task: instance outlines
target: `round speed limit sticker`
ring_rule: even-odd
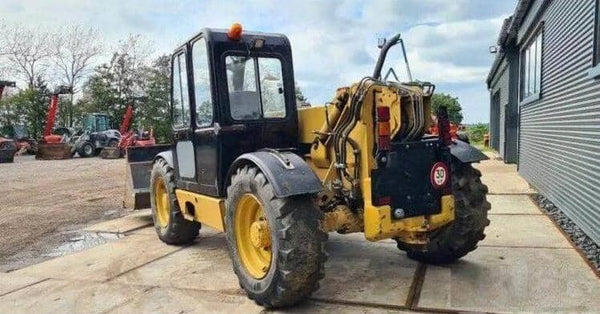
[[[449,172],[448,168],[446,164],[442,162],[436,162],[438,163],[434,164],[431,170],[430,177],[431,183],[435,189],[440,189],[444,187],[445,187],[448,182],[449,178]]]

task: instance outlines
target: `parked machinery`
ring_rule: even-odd
[[[450,132],[452,139],[456,140],[460,140],[468,144],[471,144],[466,129],[465,125],[461,124],[457,124],[450,122]],[[429,134],[437,136],[439,131],[437,127],[437,116],[433,115],[432,118],[433,123],[432,124],[428,131]]]
[[[18,147],[15,141],[9,138],[4,137],[0,136],[0,163],[9,163],[14,161],[14,157],[18,149]],[[12,81],[0,81],[0,99],[1,101],[5,87],[16,87],[16,83]]]
[[[110,129],[110,120],[108,114],[98,113],[84,115],[82,126],[80,128],[71,139],[71,144],[79,156],[84,158],[98,155],[105,147],[118,147],[122,137],[120,131],[115,129]]]
[[[432,84],[420,82],[403,83],[381,79],[381,70],[389,49],[401,41],[399,34],[383,43],[374,73],[349,86],[338,89],[331,103],[325,106],[296,109],[291,46],[285,35],[243,32],[240,25],[235,23],[229,31],[206,29],[173,52],[172,61],[172,98],[173,144],[170,150],[159,153],[154,159],[150,182],[152,216],[158,237],[167,244],[180,244],[190,242],[197,237],[202,223],[225,232],[232,264],[241,286],[252,300],[268,308],[296,304],[318,288],[318,282],[324,275],[326,232],[362,232],[369,242],[393,238],[410,258],[429,263],[446,263],[454,261],[472,251],[483,237],[490,205],[486,200],[487,187],[480,182],[481,173],[470,165],[488,157],[462,141],[452,141],[445,107],[437,113],[439,136],[426,135],[430,125]]]
[[[50,101],[44,129],[41,138],[38,143],[38,149],[36,153],[36,159],[46,160],[67,159],[72,158],[72,151],[71,146],[69,143],[70,139],[68,130],[63,132],[63,129],[58,129],[59,132],[53,132],[55,122],[58,110],[59,95],[72,93],[72,88],[68,86],[58,86],[50,95]]]
[[[22,124],[13,126],[13,134],[12,138],[16,143],[18,148],[18,152],[23,153],[32,154],[30,155],[35,155],[37,151],[38,143],[36,139],[30,136],[26,126]]]
[[[127,107],[127,108],[122,120],[120,128],[120,133],[122,135],[117,147],[112,146],[104,148],[101,152],[100,157],[106,159],[114,159],[123,157],[126,153],[128,147],[152,146],[156,144],[152,129],[148,132],[143,130],[137,130],[131,129],[132,123],[134,116],[134,109],[132,104]]]

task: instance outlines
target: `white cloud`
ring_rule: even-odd
[[[22,23],[29,26],[48,28],[66,24],[81,24],[97,28],[103,35],[109,51],[119,39],[124,39],[129,33],[142,34],[153,42],[157,54],[168,53],[205,26],[225,28],[232,22],[239,21],[248,29],[287,34],[292,42],[296,80],[312,103],[320,103],[330,100],[337,87],[349,84],[371,74],[378,52],[376,47],[377,37],[403,32],[414,77],[457,89],[445,91],[458,95],[469,95],[460,99],[465,104],[467,121],[471,121],[471,117],[487,117],[487,106],[473,106],[470,99],[486,100],[488,93],[483,83],[492,60],[486,48],[495,41],[503,17],[511,14],[516,1],[476,0],[401,0],[362,1],[354,0],[314,1],[284,1],[258,0],[241,2],[220,0],[145,1],[139,0],[107,0],[103,1],[65,0],[48,1],[42,0],[3,0],[1,18],[10,23]],[[404,67],[399,57],[389,56],[397,60],[395,67],[403,73]]]

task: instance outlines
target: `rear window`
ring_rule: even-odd
[[[226,60],[227,80],[231,115],[234,120],[256,120],[262,118],[284,118],[286,115],[285,100],[282,69],[280,60],[276,58],[261,58],[242,56],[227,56]]]

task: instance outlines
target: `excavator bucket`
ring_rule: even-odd
[[[121,150],[119,147],[106,147],[101,150],[99,157],[103,159],[118,159],[122,157]]]
[[[123,205],[124,208],[139,209],[150,208],[150,177],[153,161],[156,155],[162,152],[170,149],[171,145],[153,145],[155,146],[137,147],[128,147],[126,151],[126,184]]]
[[[73,155],[72,148],[68,143],[39,143],[38,148],[36,154],[36,159],[41,160],[54,160],[71,159]]]
[[[8,140],[1,138],[0,139],[0,163],[12,163],[14,160],[14,155],[16,154],[17,150],[17,145],[12,140]]]

